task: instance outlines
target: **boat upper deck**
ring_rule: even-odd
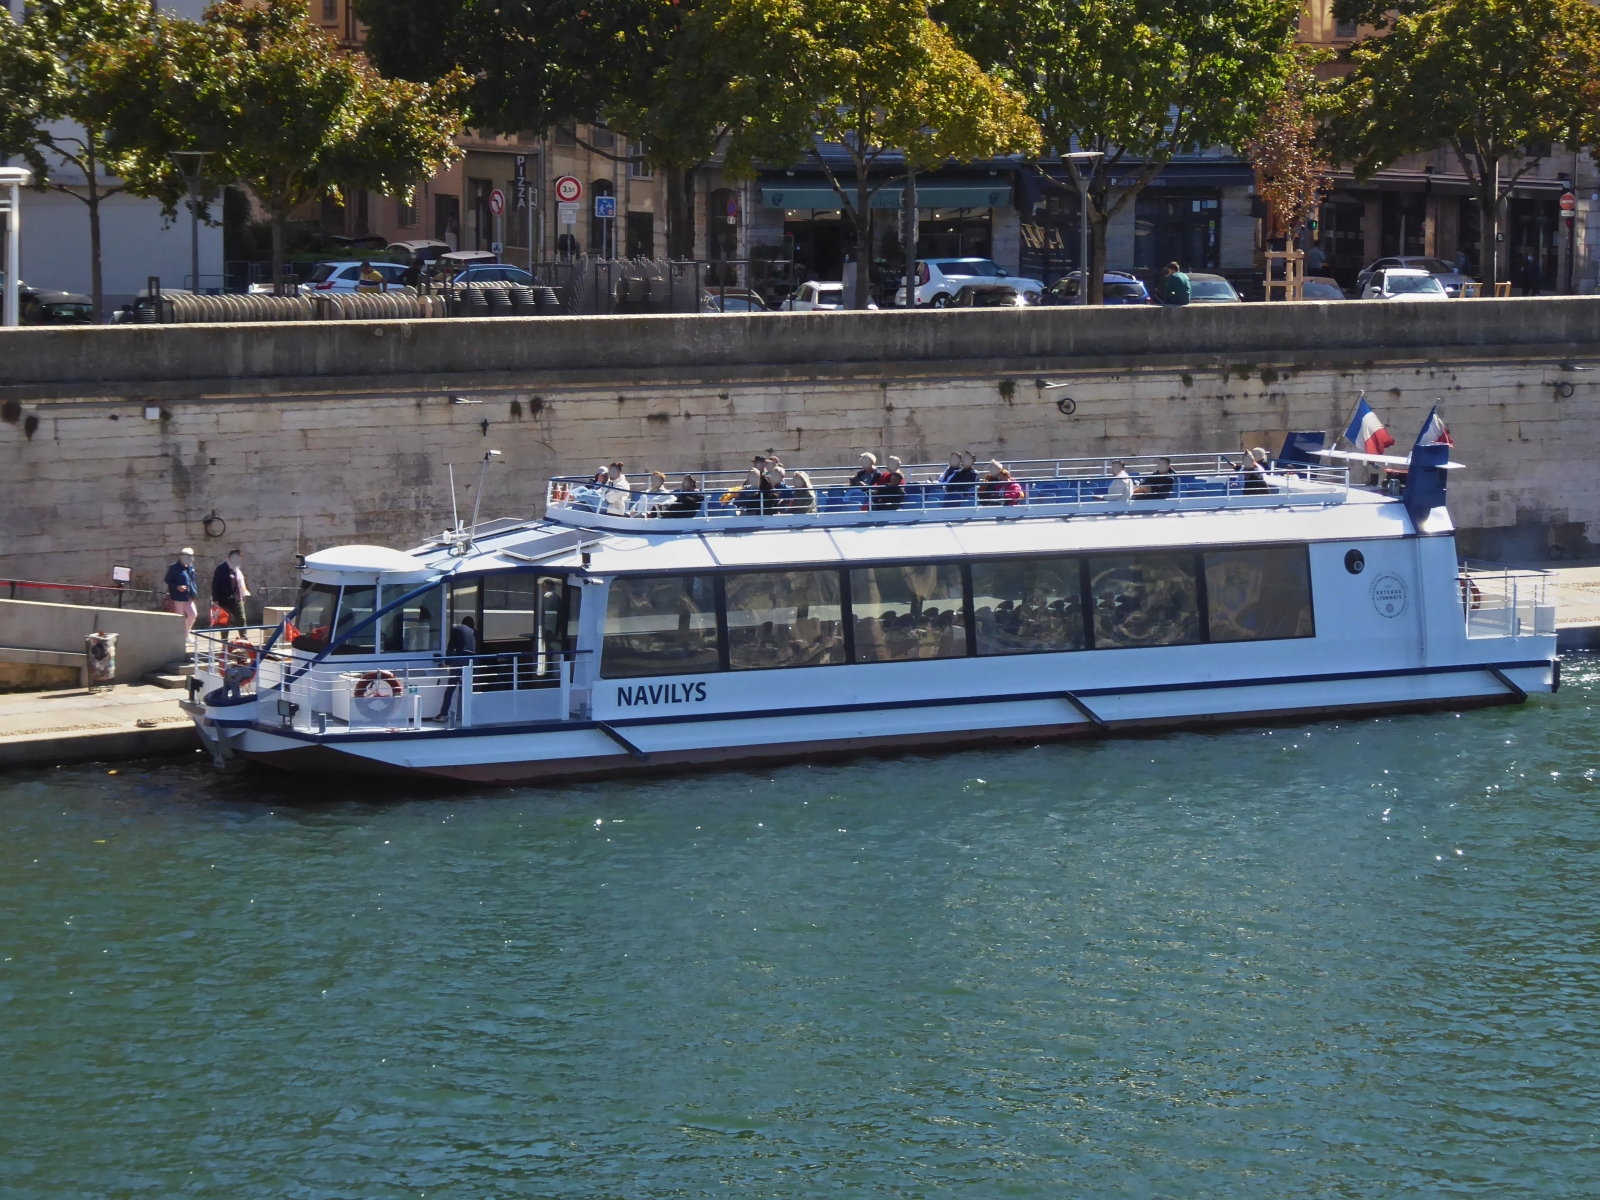
[[[1283,507],[1322,507],[1344,503],[1350,493],[1348,467],[1275,462],[1262,471],[1246,470],[1247,455],[1211,452],[1158,457],[1030,460],[1011,463],[1004,473],[980,469],[977,479],[951,480],[943,464],[915,464],[898,468],[903,481],[864,483],[860,468],[836,467],[788,471],[771,491],[749,486],[750,473],[722,471],[668,475],[667,490],[648,493],[588,477],[562,476],[548,482],[546,518],[575,528],[640,534],[647,519],[649,534],[766,529],[980,521],[1112,512],[1150,513]]]

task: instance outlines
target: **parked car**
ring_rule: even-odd
[[[361,261],[345,261],[341,262],[326,262],[319,264],[307,283],[302,285],[303,290],[314,292],[354,292],[358,290]],[[403,277],[406,270],[405,265],[380,261],[366,260],[382,275],[388,287],[397,288],[403,286]],[[265,290],[271,291],[270,283]]]
[[[451,282],[459,284],[474,283],[509,283],[529,287],[537,285],[537,280],[526,270],[501,263],[487,263],[485,264],[471,264],[463,268],[452,277]]]
[[[781,311],[841,311],[845,306],[844,286],[843,282],[809,281],[801,284],[797,290],[779,306]]]
[[[995,307],[1010,308],[1031,306],[1042,293],[1022,291],[1012,284],[981,283],[965,285],[959,289],[949,307]]]
[[[1191,290],[1190,303],[1242,303],[1242,298],[1227,279],[1221,275],[1206,273],[1191,273],[1189,277]]]
[[[944,307],[950,304],[962,286],[979,284],[1010,284],[1022,292],[1043,292],[1043,285],[1040,281],[1012,276],[988,258],[974,258],[923,259],[917,263],[916,303],[920,306]],[[902,283],[895,293],[894,306],[905,307],[905,288]]]
[[[1394,267],[1373,272],[1361,295],[1363,299],[1414,301],[1447,301],[1449,297],[1440,279],[1426,270]]]
[[[1374,272],[1399,268],[1422,270],[1438,279],[1448,297],[1459,297],[1462,282],[1470,282],[1470,277],[1460,273],[1442,260],[1431,256],[1393,256],[1378,259],[1357,274],[1356,285],[1358,294],[1364,295]]]
[[[449,250],[448,243],[430,239],[420,239],[391,243],[385,248],[385,252],[398,261],[409,262],[419,255],[427,262],[431,263]]]
[[[1342,289],[1335,280],[1325,277],[1306,277],[1303,282],[1302,295],[1305,300],[1326,301],[1346,299]]]
[[[1103,274],[1103,304],[1111,305],[1146,304],[1150,302],[1150,295],[1144,284],[1135,276],[1126,272],[1108,271]],[[1042,293],[1038,303],[1048,306],[1084,304],[1086,299],[1081,292],[1083,272],[1074,271],[1058,280],[1047,290]]]
[[[703,298],[701,311],[707,313],[732,313],[765,312],[769,311],[759,295],[747,289],[739,288],[719,289],[715,291],[707,291]]]
[[[21,325],[84,325],[93,323],[93,304],[89,297],[79,294],[30,288],[19,286],[19,316]]]

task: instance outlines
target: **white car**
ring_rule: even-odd
[[[1447,295],[1451,297],[1459,296],[1461,284],[1470,281],[1470,277],[1460,273],[1442,260],[1431,256],[1396,256],[1378,259],[1358,273],[1356,280],[1356,289],[1364,294],[1373,274],[1381,271],[1398,268],[1421,270],[1432,275],[1439,280]]]
[[[302,285],[302,293],[309,293],[333,291],[344,292],[357,292],[362,260],[320,263],[307,283]],[[403,277],[407,269],[405,265],[390,262],[366,260],[381,273],[389,288],[398,288],[404,285]]]
[[[1425,270],[1410,268],[1389,268],[1373,271],[1362,293],[1362,299],[1413,301],[1445,301],[1450,298],[1439,278]]]
[[[780,306],[780,311],[839,311],[845,307],[844,284],[840,282],[828,282],[811,281],[802,284],[793,295],[786,299]]]
[[[1037,304],[1045,288],[1041,281],[1013,276],[987,258],[944,258],[924,260],[917,262],[917,279],[916,302],[918,306],[947,307],[961,288],[969,285],[1004,284],[1015,288],[1021,293],[1035,293],[1027,298],[1029,304]],[[895,307],[905,307],[905,288],[902,283],[895,295]]]

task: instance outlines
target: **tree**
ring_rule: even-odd
[[[1513,185],[1536,165],[1538,159],[1523,152],[1531,141],[1561,141],[1579,145],[1593,140],[1590,131],[1600,43],[1600,15],[1584,0],[1445,0],[1421,11],[1399,12],[1386,36],[1368,39],[1352,49],[1353,70],[1338,84],[1334,145],[1362,179],[1405,155],[1449,145],[1476,194],[1480,216],[1480,271],[1486,284],[1498,279],[1497,245],[1500,210]]]
[[[362,55],[346,52],[307,19],[305,0],[269,0],[259,5],[223,0],[207,10],[203,24],[167,17],[128,54],[128,76],[151,81],[140,103],[122,107],[112,139],[124,158],[130,188],[161,198],[170,210],[185,186],[169,156],[173,150],[211,150],[205,171],[213,182],[238,180],[251,191],[271,220],[274,281],[281,289],[285,225],[295,208],[351,189],[400,196],[460,156],[454,140],[463,122],[458,100],[468,80],[458,71],[429,84],[383,78]]]
[[[19,21],[0,19],[0,157],[20,156],[35,173],[35,186],[74,197],[87,206],[90,240],[91,296],[96,321],[103,315],[101,204],[125,189],[123,182],[111,182],[119,170],[106,141],[107,122],[126,98],[127,77],[116,68],[124,43],[149,26],[152,16],[147,0],[30,0]],[[72,168],[83,180],[56,175],[59,168]]]
[[[679,53],[672,78],[690,70],[717,81],[713,96],[697,107],[725,114],[721,127],[726,167],[734,176],[751,174],[756,161],[795,162],[808,159],[821,169],[855,229],[858,263],[853,307],[866,308],[870,287],[868,264],[871,197],[912,169],[1011,152],[1035,153],[1040,134],[1018,95],[981,69],[927,13],[922,0],[706,0],[689,18],[714,66]],[[854,176],[843,180],[821,148],[826,144],[844,149]],[[888,156],[898,154],[906,168],[873,174]]]
[[[1107,226],[1176,155],[1219,144],[1242,146],[1293,66],[1291,47],[1300,8],[1294,0],[989,0],[945,0],[939,11],[975,57],[1006,73],[1025,96],[1048,144],[1062,151],[1099,152],[1091,164],[1067,163],[1074,184],[1087,186],[1091,260],[1085,265],[1090,303],[1102,302]]]
[[[1317,212],[1324,197],[1332,190],[1331,161],[1322,143],[1319,116],[1320,93],[1309,57],[1303,55],[1280,93],[1270,101],[1254,132],[1242,146],[1256,169],[1258,194],[1267,206],[1270,218],[1269,236],[1293,239]]]

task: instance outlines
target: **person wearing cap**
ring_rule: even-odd
[[[169,611],[184,617],[184,632],[186,640],[191,636],[197,615],[196,602],[198,588],[194,565],[194,549],[186,546],[180,550],[178,560],[168,567],[164,580],[169,596]]]

